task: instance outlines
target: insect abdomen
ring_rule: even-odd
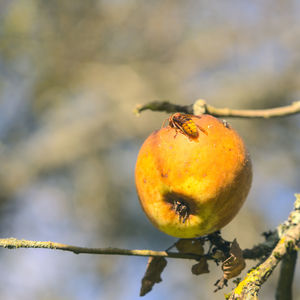
[[[191,120],[189,120],[185,122],[182,125],[182,127],[185,133],[190,136],[193,137],[198,137],[199,134],[198,131],[196,124]]]

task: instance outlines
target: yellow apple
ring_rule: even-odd
[[[248,194],[252,179],[252,171],[250,157],[240,136],[228,124],[210,115],[194,116],[189,115],[189,122],[182,123],[186,126],[190,125],[193,130],[197,127],[198,134],[192,137],[180,126],[174,129],[174,122],[168,126],[154,132],[146,139],[139,152],[136,164],[135,177],[137,191],[143,210],[154,226],[165,233],[178,238],[192,238],[202,236],[217,231],[230,222],[240,209]]]

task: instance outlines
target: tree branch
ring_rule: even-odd
[[[137,114],[145,110],[172,112],[181,112],[191,114],[199,115],[204,113],[209,114],[216,117],[223,117],[230,118],[228,117],[243,118],[268,118],[281,117],[288,116],[300,113],[300,101],[293,102],[292,104],[286,106],[268,109],[246,110],[233,109],[225,108],[217,108],[207,104],[203,99],[198,100],[192,105],[183,106],[174,104],[166,101],[155,101],[142,105],[137,106],[135,110]]]
[[[142,111],[148,110],[155,111],[162,111],[170,113],[175,112],[181,112],[189,114],[193,114],[193,105],[186,105],[186,106],[174,104],[167,101],[153,101],[143,105],[137,105],[134,111],[138,116]]]
[[[26,248],[39,248],[56,250],[60,250],[72,252],[76,254],[91,254],[114,255],[136,256],[149,257],[149,256],[156,257],[180,258],[189,259],[199,259],[199,255],[189,254],[185,254],[174,252],[161,251],[145,250],[133,250],[114,248],[89,248],[70,245],[48,241],[40,241],[20,240],[13,238],[9,238],[5,239],[0,239],[0,247],[5,248],[11,249]]]
[[[212,106],[208,105],[206,105],[206,113],[210,114],[217,117],[227,117],[250,118],[268,118],[289,116],[295,114],[300,113],[300,101],[296,101],[298,102],[293,102],[291,105],[280,107],[268,109],[247,110],[243,110],[223,108],[216,108]]]
[[[138,256],[147,257],[163,257],[170,258],[191,259],[198,260],[204,256],[207,260],[212,260],[215,258],[205,255],[201,255],[182,253],[173,252],[165,251],[156,251],[144,249],[137,249],[133,250],[116,248],[90,248],[70,245],[48,241],[41,241],[21,240],[14,238],[7,238],[3,239],[0,239],[0,247],[5,248],[11,249],[26,248],[37,248],[44,249],[61,250],[75,253],[76,254],[87,254],[110,255]],[[265,242],[255,246],[251,249],[245,249],[243,252],[243,257],[246,259],[257,259],[269,254],[276,244],[273,239],[270,241],[268,240]],[[272,248],[272,243],[274,245]]]
[[[297,258],[297,253],[296,251],[292,251],[292,252],[285,256],[282,260],[281,265],[280,274],[276,291],[276,300],[292,300],[292,286],[294,274]]]
[[[250,271],[247,275],[239,284],[230,295],[229,300],[238,299],[256,299],[259,291],[262,285],[269,277],[280,261],[287,255],[293,252],[299,250],[300,238],[300,194],[296,194],[296,200],[294,206],[294,210],[290,214],[288,220],[282,224],[278,228],[278,232],[280,239],[276,246],[271,253],[271,255],[261,264],[257,267]]]
[[[266,238],[265,242],[259,244],[254,246],[250,249],[244,249],[243,252],[243,257],[246,259],[260,259],[269,255],[272,251],[278,242],[279,241],[278,228],[277,229],[269,233],[267,237]]]
[[[11,249],[26,248],[35,248],[57,250],[61,250],[75,253],[76,254],[87,254],[110,255],[137,256],[148,257],[164,257],[168,258],[191,259],[198,260],[204,256],[207,260],[213,260],[213,258],[209,256],[193,254],[183,253],[164,251],[158,251],[143,249],[137,249],[133,250],[116,248],[89,248],[59,243],[48,241],[41,241],[21,240],[14,238],[7,238],[5,239],[0,239],[0,247],[5,248]],[[267,253],[263,249],[269,249],[269,247],[266,248],[265,244],[261,244],[256,246],[255,247],[253,252],[252,249],[246,249],[245,259],[256,259]],[[257,251],[257,248],[261,248],[261,250]]]
[[[255,299],[262,285],[269,277],[282,258],[290,251],[297,249],[297,245],[300,240],[300,223],[296,226],[289,229],[286,233],[280,240],[270,255],[267,260],[256,268],[248,273],[244,280],[240,282],[233,292],[229,298],[230,300],[235,299]]]

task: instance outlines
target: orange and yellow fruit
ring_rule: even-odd
[[[189,115],[189,123],[194,131],[195,125],[199,133],[194,137],[186,133],[183,125],[178,127],[171,124],[154,132],[146,139],[139,152],[136,164],[135,177],[137,191],[143,210],[153,224],[160,230],[169,235],[180,238],[194,238],[214,232],[220,229],[230,222],[237,213],[245,201],[251,185],[252,175],[251,161],[242,139],[229,125],[210,115],[193,116]]]

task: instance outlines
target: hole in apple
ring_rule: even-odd
[[[190,210],[189,206],[186,203],[176,200],[173,203],[173,208],[175,211],[179,216],[179,221],[183,223],[187,220],[190,214]]]
[[[164,201],[170,204],[170,209],[172,209],[179,217],[179,222],[185,223],[189,218],[191,214],[192,215],[195,214],[195,207],[194,200],[191,198],[181,194],[173,192],[169,192],[165,194],[164,195]]]

